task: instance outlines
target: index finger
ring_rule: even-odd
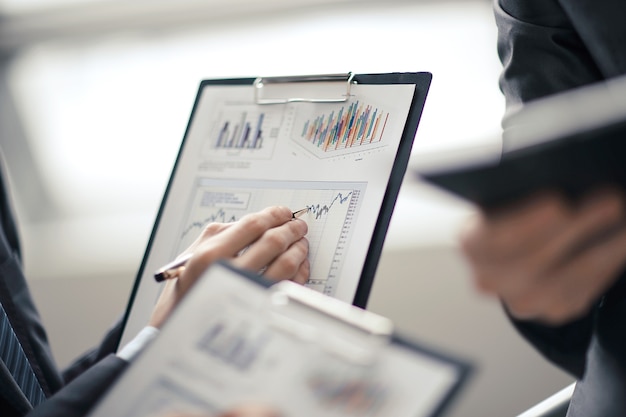
[[[572,215],[572,211],[566,202],[556,194],[548,193],[535,196],[521,202],[516,206],[496,212],[480,213],[464,231],[461,240],[464,251],[473,258],[479,260],[509,259],[511,256],[518,257],[556,235],[566,228]]]
[[[245,248],[258,239],[268,230],[286,223],[292,219],[292,213],[289,208],[282,206],[272,206],[258,212],[246,215],[227,229],[207,242],[213,250],[213,254],[220,258],[231,257],[238,253]]]

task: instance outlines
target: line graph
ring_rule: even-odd
[[[202,219],[194,221],[188,225],[186,229],[182,231],[181,238],[183,239],[187,238],[190,234],[195,236],[198,233],[207,225],[214,222],[226,223],[230,223],[238,220],[238,217],[232,214],[228,214],[224,209],[220,208],[214,213],[209,214],[208,216]]]
[[[309,209],[309,213],[313,214],[314,219],[317,220],[321,219],[324,214],[328,214],[332,208],[336,204],[344,204],[348,198],[350,198],[353,192],[351,191],[344,195],[342,192],[337,192],[337,193],[330,203],[324,204],[325,203],[310,204],[305,207]]]
[[[272,205],[284,205],[295,210],[308,207],[310,211],[299,218],[308,223],[309,258],[311,265],[311,273],[307,286],[329,295],[333,295],[338,281],[346,250],[359,209],[361,199],[367,184],[360,182],[316,182],[264,181],[221,180],[204,178],[198,178],[180,227],[179,242],[174,253],[180,253],[193,242],[206,225],[212,222],[235,222],[248,213],[255,212]]]

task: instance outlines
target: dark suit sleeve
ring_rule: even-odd
[[[508,315],[517,331],[525,338],[546,358],[578,379],[582,378],[585,371],[587,351],[591,340],[595,313],[595,308],[592,312],[578,319],[560,326],[549,326],[538,322],[517,320]]]
[[[88,412],[98,401],[120,375],[127,366],[127,362],[114,355],[110,355],[91,367],[26,416],[27,417],[80,417],[85,416]]]
[[[73,410],[85,410],[97,400],[125,366],[125,362],[111,354],[115,351],[121,332],[121,320],[108,332],[99,346],[82,356],[61,375],[54,362],[46,334],[30,294],[21,265],[19,240],[11,206],[10,193],[4,181],[4,161],[0,152],[0,302],[10,318],[13,329],[16,333],[46,394],[58,393],[42,404],[41,408],[33,415],[68,416],[85,414],[69,414]],[[28,408],[15,399],[13,391],[0,390],[0,416],[11,415],[23,415]],[[6,380],[13,382],[11,374],[3,374],[0,383],[6,389]],[[71,380],[76,380],[67,387],[62,387]]]
[[[118,320],[116,324],[107,332],[100,344],[100,345],[88,351],[78,358],[71,364],[67,368],[63,370],[62,374],[65,384],[69,383],[85,371],[107,356],[116,352],[118,342],[120,338],[122,330],[122,321]]]
[[[494,10],[498,33],[498,52],[503,68],[500,79],[500,87],[506,99],[506,113],[503,119],[504,136],[509,128],[508,117],[525,103],[546,96],[599,81],[603,78],[592,57],[557,0],[494,0]],[[511,319],[517,330],[539,350],[545,357],[577,377],[582,377],[585,368],[586,354],[591,340],[596,308],[586,316],[561,326],[549,326],[534,322]]]
[[[593,58],[557,0],[494,0],[494,12],[498,31],[497,48],[503,67],[500,79],[500,87],[506,99],[507,116],[516,111],[522,104],[532,100],[602,80],[603,77]],[[506,132],[508,116],[502,121]]]

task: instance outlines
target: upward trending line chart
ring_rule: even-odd
[[[306,237],[309,242],[309,259],[311,263],[311,271],[308,286],[329,295],[333,296],[358,212],[366,184],[359,182],[307,182],[218,180],[203,178],[197,181],[193,196],[189,203],[180,229],[179,242],[176,253],[180,253],[193,242],[206,225],[212,222],[235,222],[248,213],[259,211],[269,206],[281,205],[289,207],[293,210],[308,208],[308,212],[298,218],[307,222],[308,232]]]
[[[343,204],[352,196],[353,191],[349,191],[345,196],[342,192],[337,192],[337,193],[330,203],[316,203],[308,205],[304,208],[307,208],[309,213],[313,214],[315,220],[318,220],[322,218],[322,216],[330,212],[331,208],[336,204]]]

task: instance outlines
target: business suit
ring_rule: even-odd
[[[32,416],[61,416],[68,417],[84,415],[86,411],[95,401],[102,392],[125,368],[126,362],[112,355],[119,335],[120,327],[116,326],[106,335],[100,346],[81,357],[62,373],[55,365],[45,331],[28,290],[21,266],[19,241],[8,192],[3,175],[4,164],[0,156],[0,302],[5,310],[15,332],[44,392],[49,399],[32,412]],[[31,416],[31,406],[12,377],[4,362],[0,361],[0,416],[5,417]],[[70,385],[65,385],[77,378],[81,378]]]
[[[503,67],[500,85],[505,96],[507,109],[503,122],[504,136],[510,127],[508,117],[528,101],[626,74],[626,2],[620,0],[494,0],[494,8],[498,32],[498,51]],[[569,417],[626,416],[626,402],[623,398],[626,393],[626,275],[622,274],[586,316],[561,326],[548,326],[529,321],[512,320],[517,329],[549,359],[580,379],[576,387],[568,413]]]

